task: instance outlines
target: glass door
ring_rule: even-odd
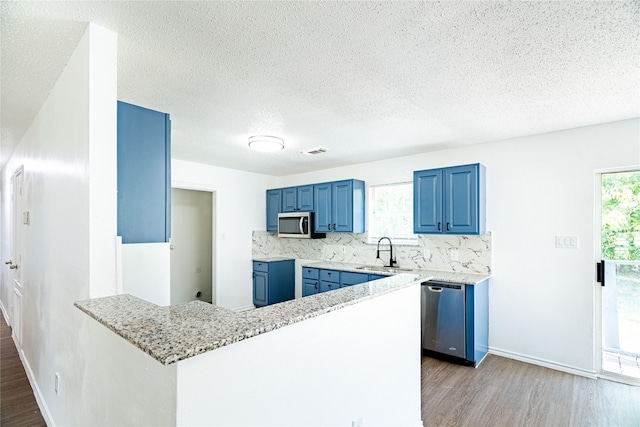
[[[601,174],[601,243],[602,261],[599,266],[598,276],[602,286],[602,364],[601,369],[604,374],[616,376],[623,376],[633,381],[640,381],[640,171]]]

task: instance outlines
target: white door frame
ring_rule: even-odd
[[[211,262],[212,268],[212,281],[211,285],[212,289],[212,304],[216,305],[219,300],[217,282],[218,270],[216,264],[217,246],[216,241],[217,227],[216,196],[218,190],[216,186],[205,184],[182,181],[172,181],[171,188],[187,190],[210,192],[212,196],[212,234],[211,238],[212,250],[212,258]]]
[[[597,377],[601,378],[636,385],[640,384],[627,376],[619,376],[609,372],[603,371],[602,366],[603,336],[602,313],[603,309],[602,286],[596,280],[596,276],[595,271],[596,263],[602,261],[602,238],[601,234],[602,222],[602,191],[601,178],[603,174],[640,171],[640,165],[615,168],[599,169],[594,171],[594,258],[592,264],[593,271],[594,301],[593,307],[594,311],[594,352],[595,370]]]

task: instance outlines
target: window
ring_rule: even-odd
[[[369,192],[369,210],[369,228],[368,239],[369,243],[377,243],[379,238],[385,236],[391,238],[394,244],[417,244],[417,237],[413,232],[413,187],[412,182],[401,183],[375,186],[371,186]]]

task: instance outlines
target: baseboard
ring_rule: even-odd
[[[0,299],[0,311],[1,311],[5,321],[9,326],[11,325],[7,310],[6,309],[2,301]]]
[[[491,354],[524,362],[568,373],[593,379],[597,379],[598,377],[597,373],[593,371],[589,371],[550,361],[500,349],[492,347],[489,347],[489,353]]]
[[[623,375],[620,375],[612,373],[603,372],[598,374],[598,378],[604,380],[616,382],[636,387],[640,387],[640,379],[635,378]]]
[[[25,370],[28,379],[34,394],[37,403],[43,418],[47,426],[52,426],[56,425],[52,422],[52,418],[49,409],[39,388],[32,370],[21,348],[20,350],[19,348],[18,353]]]
[[[249,305],[247,306],[231,309],[233,310],[231,311],[240,312],[256,309],[254,305]]]

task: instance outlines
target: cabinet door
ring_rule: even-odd
[[[331,217],[331,183],[325,183],[321,184],[316,184],[314,187],[315,225],[314,227],[316,232],[323,233],[332,231],[331,226],[332,222]]]
[[[271,190],[267,190],[266,197],[267,201],[266,212],[266,231],[278,231],[278,215],[281,211],[282,197],[282,189],[273,189]]]
[[[448,168],[444,170],[444,202],[445,206],[444,210],[443,223],[444,232],[451,233],[478,234],[478,197],[479,193],[478,184],[478,169],[479,165],[475,164]]]
[[[256,306],[262,306],[267,305],[268,301],[268,285],[269,287],[268,273],[266,272],[254,271],[253,276],[253,304]]]
[[[443,173],[442,169],[434,169],[414,172],[414,233],[438,233],[443,231],[442,208],[442,186]]]
[[[303,297],[311,295],[316,294],[319,292],[319,281],[315,279],[304,279],[302,283],[302,295]]]
[[[332,183],[332,231],[341,232],[349,232],[353,230],[353,181],[340,181],[338,182]]]
[[[170,237],[170,187],[171,183],[170,172],[170,117],[166,114],[118,101],[117,106],[117,225],[118,235],[122,236],[123,243],[141,243],[168,242]]]
[[[297,187],[291,187],[282,189],[282,212],[293,212],[298,210],[297,205]]]
[[[297,189],[297,209],[300,211],[309,212],[314,210],[314,205],[313,201],[314,197],[314,185],[298,186]]]

